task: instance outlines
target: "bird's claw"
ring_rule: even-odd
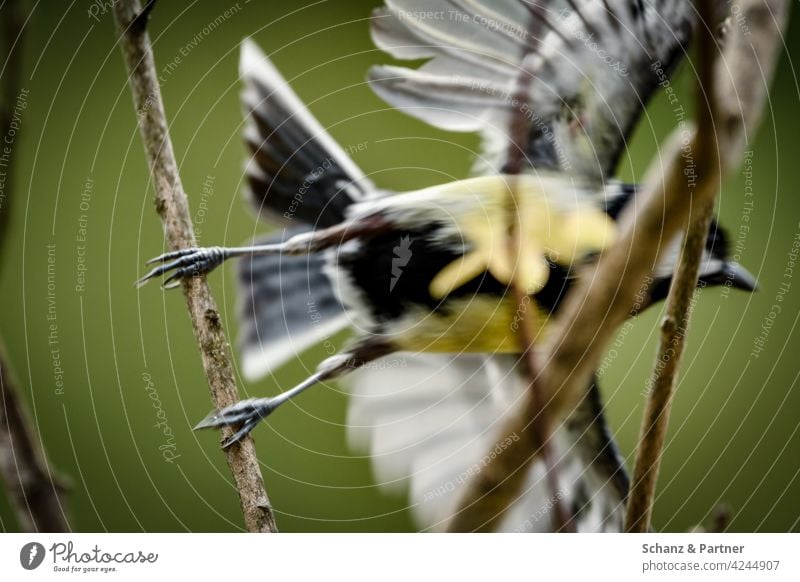
[[[249,434],[256,425],[272,413],[277,406],[273,398],[243,400],[219,411],[215,411],[210,414],[196,426],[195,430],[211,428],[220,428],[233,425],[241,425],[237,432],[223,440],[221,448],[226,448],[239,441]]]
[[[224,249],[220,247],[199,248],[193,247],[165,253],[148,261],[146,264],[162,263],[136,282],[136,287],[141,287],[152,279],[173,271],[164,281],[162,287],[169,289],[179,286],[182,279],[208,273],[221,264],[227,257]]]

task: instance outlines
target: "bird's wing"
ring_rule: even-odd
[[[521,403],[524,386],[514,369],[514,358],[505,356],[398,354],[352,373],[345,381],[350,387],[349,435],[352,444],[370,453],[377,481],[388,489],[408,489],[411,509],[421,529],[442,530],[455,511],[466,484],[492,457],[503,453],[509,444],[503,429],[505,422]],[[599,397],[594,389],[580,407],[553,435],[553,455],[558,464],[559,488],[554,494],[548,486],[541,463],[532,465],[522,497],[508,510],[499,527],[504,531],[552,531],[551,510],[556,496],[573,516],[579,531],[620,531],[627,484],[624,466],[606,428]]]
[[[377,9],[372,20],[372,37],[377,46],[397,59],[427,61],[416,69],[387,65],[374,66],[369,73],[370,84],[378,95],[393,106],[436,127],[450,131],[482,132],[485,149],[477,169],[480,173],[500,172],[506,162],[512,112],[522,109],[531,123],[525,150],[529,165],[539,169],[565,170],[600,180],[613,174],[628,137],[651,95],[668,77],[684,55],[694,22],[692,5],[684,0],[486,0],[386,0],[386,7]],[[527,70],[527,91],[520,93],[520,71]]]
[[[240,259],[237,266],[239,286],[239,345],[241,353],[243,375],[250,381],[257,380],[312,346],[325,341],[333,342],[334,336],[349,325],[349,321],[328,277],[324,274],[325,260],[319,253],[299,256],[271,255],[250,256]],[[292,229],[270,235],[256,242],[256,244],[269,244],[282,243],[306,229]]]
[[[248,196],[261,216],[279,224],[291,225],[292,229],[274,234],[260,242],[283,242],[293,234],[341,222],[349,205],[380,195],[363,173],[303,104],[265,54],[249,39],[241,45],[240,72],[244,85],[242,100],[245,118],[244,138],[251,155],[247,163]],[[349,324],[343,308],[324,270],[325,260],[320,254],[305,256],[266,255],[243,258],[238,264],[239,282],[240,344],[242,351],[243,372],[248,379],[257,379],[309,347],[329,338]]]
[[[297,221],[316,227],[330,226],[342,221],[346,207],[376,194],[375,187],[304,105],[272,63],[254,42],[248,39],[241,44],[240,74],[244,84],[241,98],[245,119],[244,139],[250,154],[247,165],[248,197],[262,216],[280,224],[296,225]]]

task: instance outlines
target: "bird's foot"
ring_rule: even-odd
[[[222,442],[222,448],[226,448],[241,440],[250,433],[257,424],[271,414],[281,402],[278,398],[260,398],[244,400],[218,411],[213,412],[197,425],[194,429],[220,428],[233,425],[241,425],[238,431]]]
[[[148,261],[146,264],[162,263],[136,282],[138,288],[154,278],[173,271],[164,281],[162,286],[167,289],[179,286],[182,279],[208,273],[223,263],[227,256],[225,249],[221,247],[214,247],[200,248],[192,247],[163,254]]]

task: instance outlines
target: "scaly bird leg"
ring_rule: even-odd
[[[179,286],[182,279],[209,273],[230,257],[267,255],[274,254],[301,255],[321,251],[359,237],[380,233],[390,225],[379,216],[372,216],[355,222],[347,222],[325,229],[299,234],[282,243],[237,247],[227,247],[187,248],[165,253],[148,261],[146,264],[162,263],[136,282],[136,287],[141,287],[153,278],[169,273],[162,286],[169,289]]]
[[[213,412],[197,425],[194,429],[219,428],[224,426],[241,425],[237,432],[223,441],[222,447],[226,448],[242,439],[262,420],[268,416],[282,404],[320,382],[340,377],[376,359],[394,352],[395,348],[380,339],[370,338],[358,343],[347,352],[326,359],[319,365],[317,372],[296,386],[274,397],[244,400],[218,411]]]

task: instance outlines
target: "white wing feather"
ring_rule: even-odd
[[[466,0],[387,0],[387,9],[376,12],[372,33],[377,46],[398,59],[430,59],[417,71],[378,67],[371,74],[370,83],[380,97],[395,107],[434,126],[452,131],[481,131],[489,142],[497,142],[499,132],[507,143],[508,112],[514,100],[523,60],[532,77],[528,99],[534,116],[529,155],[536,168],[568,169],[597,179],[611,174],[632,128],[661,79],[650,67],[660,61],[667,73],[682,56],[690,38],[693,21],[691,7],[685,0],[632,1],[560,0],[549,2]],[[504,163],[502,150],[490,147],[491,161],[480,170],[498,172]],[[530,21],[534,21],[533,35],[528,30]]]
[[[385,488],[395,490],[407,488],[412,512],[422,530],[443,530],[456,509],[467,482],[492,454],[502,454],[503,428],[507,419],[519,405],[524,386],[514,370],[513,359],[503,356],[460,355],[456,356],[399,354],[374,366],[359,370],[344,380],[350,388],[349,433],[351,445],[370,453],[377,481]],[[620,530],[623,501],[610,479],[594,460],[600,453],[592,450],[584,436],[590,428],[566,422],[553,437],[553,453],[558,465],[559,487],[555,493],[550,491],[540,463],[532,467],[522,496],[509,510],[500,527],[501,531],[551,531],[554,494],[570,511],[578,509],[577,526],[580,531]],[[387,372],[387,368],[396,368],[398,373]]]

